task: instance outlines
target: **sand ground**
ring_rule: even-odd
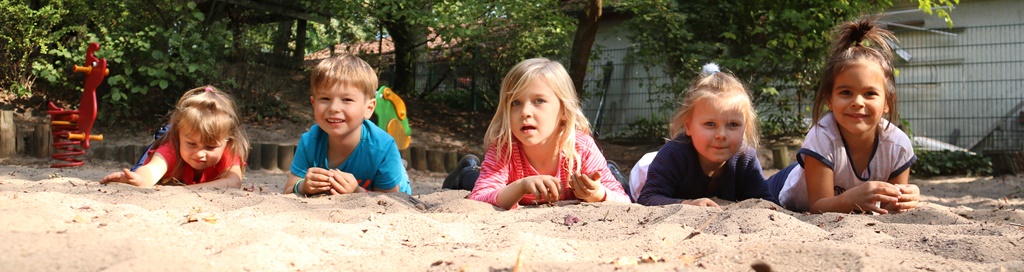
[[[911,180],[922,188],[927,204],[909,212],[895,215],[813,214],[792,213],[766,201],[750,200],[714,208],[679,205],[647,207],[636,204],[562,202],[554,206],[527,207],[505,212],[488,204],[465,199],[468,192],[439,189],[443,174],[410,172],[414,194],[364,194],[307,198],[281,193],[285,174],[279,171],[248,171],[243,189],[197,190],[180,187],[142,189],[120,184],[101,185],[96,181],[121,166],[102,162],[71,169],[47,169],[48,160],[0,160],[0,253],[0,271],[184,270],[259,271],[323,270],[340,271],[495,271],[521,271],[669,271],[690,270],[741,271],[767,267],[776,271],[831,270],[1022,271],[1024,262],[1024,177],[949,177]]]

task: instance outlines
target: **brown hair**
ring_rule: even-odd
[[[573,132],[590,134],[590,124],[581,109],[572,81],[564,67],[558,62],[543,58],[533,58],[522,61],[514,66],[502,81],[499,101],[496,112],[491,121],[484,137],[485,146],[495,146],[499,155],[499,161],[506,162],[511,158],[511,149],[513,142],[512,126],[510,121],[511,102],[519,96],[533,80],[543,80],[554,92],[561,107],[562,123],[559,127],[557,152],[565,156],[569,173],[579,173],[582,159],[575,148],[576,143]]]
[[[312,69],[311,74],[311,91],[314,96],[320,90],[332,88],[342,85],[351,85],[364,92],[368,99],[372,99],[375,95],[379,84],[377,75],[370,65],[358,57],[351,55],[342,55],[325,59]]]
[[[183,161],[180,155],[179,138],[180,131],[184,128],[199,134],[202,143],[215,143],[227,138],[227,149],[234,154],[244,163],[247,159],[249,144],[237,112],[236,104],[232,96],[211,86],[205,86],[192,89],[183,94],[170,117],[170,129],[161,137],[154,142],[153,148],[164,144],[171,144],[175,151],[179,153],[178,158],[164,158],[177,160],[176,166],[173,173],[173,177],[180,175]],[[241,168],[244,174],[244,167]]]
[[[735,76],[726,72],[718,71],[717,65],[709,64],[697,79],[693,81],[687,89],[683,99],[670,122],[669,136],[673,139],[686,131],[686,122],[691,118],[694,107],[699,101],[708,100],[718,103],[735,98],[740,98],[735,106],[742,112],[745,125],[743,138],[744,144],[756,149],[759,145],[760,140],[758,131],[757,116],[745,87]],[[715,65],[712,71],[707,70],[709,65]]]
[[[840,24],[835,31],[836,35],[830,49],[822,79],[816,94],[812,111],[813,121],[816,126],[828,111],[824,109],[827,102],[831,98],[836,76],[849,65],[863,59],[878,63],[883,71],[885,79],[885,89],[886,101],[889,111],[886,117],[890,122],[898,122],[897,97],[892,60],[893,55],[888,41],[897,42],[896,38],[891,32],[880,27],[876,22],[877,17],[864,17],[855,21]]]

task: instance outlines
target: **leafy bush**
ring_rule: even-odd
[[[658,117],[652,117],[650,118],[639,118],[628,124],[627,128],[623,133],[625,139],[641,142],[657,142],[661,137],[666,137],[668,130],[668,121]]]
[[[0,91],[22,97],[34,97],[73,109],[81,95],[83,75],[70,72],[73,64],[82,65],[88,42],[98,42],[102,47],[94,55],[108,60],[109,75],[97,90],[99,106],[97,125],[133,127],[139,125],[149,126],[162,120],[182,93],[191,88],[210,84],[235,93],[244,111],[242,115],[259,120],[287,116],[284,104],[275,98],[283,84],[258,84],[246,78],[231,77],[223,70],[225,66],[242,63],[251,64],[266,52],[264,45],[276,28],[259,28],[255,31],[240,28],[243,24],[235,23],[233,29],[230,15],[203,12],[211,6],[191,1],[165,0],[112,0],[22,1],[0,0],[0,51],[0,59],[9,61],[0,62]],[[259,82],[274,81],[269,78]]]
[[[764,140],[769,141],[775,141],[787,137],[803,137],[806,132],[805,128],[806,126],[801,119],[801,116],[794,115],[772,114],[764,114],[759,119],[759,129],[761,134],[764,135]]]
[[[60,46],[61,37],[71,32],[82,30],[82,27],[60,27],[60,23],[68,12],[59,1],[50,5],[37,9],[33,9],[26,5],[24,1],[0,0],[0,30],[0,64],[0,90],[4,90],[21,97],[30,95],[37,78],[51,79],[55,76],[51,74],[33,74],[33,67],[40,64],[33,62],[40,53],[44,53]]]
[[[981,155],[960,151],[952,151],[944,150],[942,151],[921,151],[917,153],[918,161],[911,168],[911,174],[917,176],[956,175],[981,176],[993,174],[992,163],[990,159]]]

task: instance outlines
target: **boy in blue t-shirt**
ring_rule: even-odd
[[[301,196],[326,193],[341,194],[372,191],[383,192],[400,192],[412,194],[408,177],[401,162],[401,158],[394,139],[384,131],[368,121],[374,111],[376,104],[374,97],[378,82],[375,72],[366,62],[354,56],[347,55],[325,59],[313,69],[311,77],[311,102],[316,123],[300,138],[283,193],[294,193]]]

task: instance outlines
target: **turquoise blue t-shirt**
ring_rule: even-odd
[[[407,174],[402,164],[400,155],[395,141],[391,136],[368,120],[363,120],[359,143],[349,156],[337,169],[343,172],[351,173],[358,181],[360,186],[368,190],[382,189],[387,190],[399,185],[399,191],[411,195],[411,189]],[[328,162],[327,155],[329,135],[321,129],[318,125],[314,124],[308,131],[302,135],[297,147],[291,167],[291,172],[299,177],[304,178],[309,168],[314,167],[328,169]]]

